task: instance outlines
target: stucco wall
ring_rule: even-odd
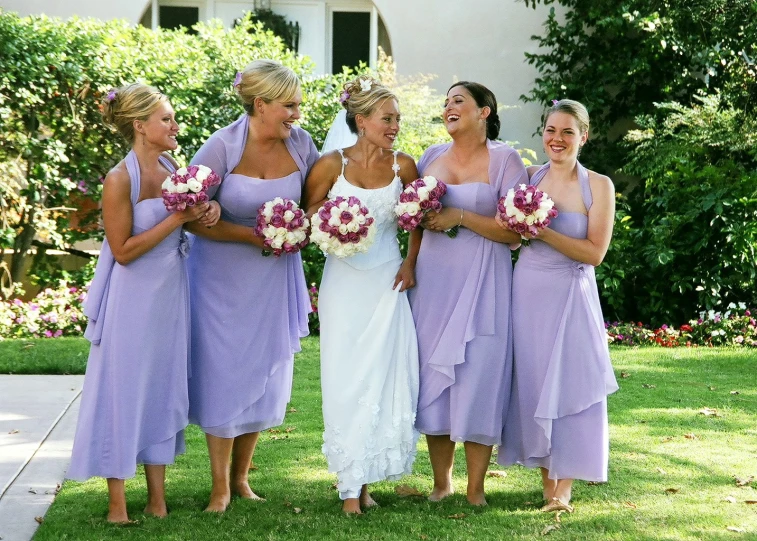
[[[540,33],[549,9],[539,5],[536,10],[526,6],[523,0],[477,0],[460,3],[443,0],[373,0],[386,24],[392,44],[394,56],[399,74],[430,73],[438,76],[433,85],[443,94],[455,80],[472,80],[484,84],[493,91],[501,105],[515,107],[501,112],[502,127],[501,138],[518,141],[524,146],[534,149],[543,157],[540,138],[532,135],[538,124],[543,109],[541,105],[523,104],[518,98],[529,91],[537,75],[534,68],[525,63],[524,51],[534,52],[539,49],[529,36]]]
[[[115,1],[93,0],[0,0],[0,8],[16,12],[23,16],[34,14],[44,14],[51,17],[68,18],[77,13],[81,18],[90,17],[106,20],[111,19],[125,19],[136,24],[149,4],[149,0],[127,0]]]

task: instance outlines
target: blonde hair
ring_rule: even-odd
[[[145,121],[152,115],[162,102],[167,102],[168,98],[154,87],[140,83],[134,83],[110,90],[102,102],[102,116],[104,124],[122,135],[128,143],[133,144],[135,139],[134,120],[140,120]]]
[[[259,97],[266,103],[276,100],[285,101],[291,100],[300,88],[300,80],[293,70],[275,61],[266,59],[260,59],[252,62],[241,72],[239,83],[235,85],[236,92],[246,112],[250,116],[254,115],[254,100]]]
[[[574,117],[578,125],[581,134],[588,132],[590,125],[590,121],[588,112],[585,106],[578,101],[567,99],[563,99],[558,101],[553,102],[553,105],[547,111],[544,118],[544,128],[551,114],[558,112],[566,113]]]
[[[369,76],[360,76],[354,80],[344,84],[342,94],[340,100],[347,113],[346,116],[346,121],[351,132],[357,134],[358,130],[355,118],[358,114],[367,117],[371,115],[377,107],[387,99],[392,99],[397,100],[396,96],[386,87],[379,81]]]

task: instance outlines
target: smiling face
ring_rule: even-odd
[[[588,132],[581,132],[577,119],[572,115],[568,113],[558,111],[550,114],[545,123],[543,134],[543,143],[545,152],[551,161],[558,162],[576,160],[581,147],[586,141],[588,137]]]
[[[300,106],[302,102],[302,93],[299,88],[294,94],[291,99],[285,101],[275,100],[268,103],[260,103],[261,107],[260,113],[261,118],[271,131],[271,136],[285,139],[291,136],[292,124],[301,117],[300,112]]]
[[[168,100],[164,99],[159,102],[157,109],[149,116],[147,120],[138,120],[134,121],[134,125],[135,131],[143,135],[145,142],[159,147],[161,151],[176,149],[178,145],[176,139],[179,127],[175,119],[174,111]]]
[[[356,122],[359,130],[364,130],[364,136],[372,143],[382,148],[391,149],[394,144],[400,129],[400,113],[398,107],[398,102],[394,99],[389,98],[384,100],[369,116],[365,117],[361,115],[356,115]]]
[[[475,99],[467,89],[463,86],[454,86],[448,92],[444,104],[443,119],[446,128],[449,134],[454,137],[458,133],[463,133],[469,130],[481,130],[486,131],[486,125],[485,120],[488,115],[488,107],[479,107]]]

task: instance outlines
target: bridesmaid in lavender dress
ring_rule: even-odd
[[[545,511],[573,511],[570,503],[573,478],[606,482],[609,450],[606,396],[618,389],[609,356],[594,270],[602,261],[610,243],[614,216],[614,188],[610,179],[584,168],[577,160],[579,150],[588,139],[589,117],[584,105],[571,100],[561,100],[548,110],[543,131],[543,144],[550,161],[542,167],[530,167],[531,183],[547,193],[555,202],[560,215],[527,246],[522,247],[513,277],[514,351],[513,391],[498,461],[504,465],[517,463],[530,467],[541,467]]]
[[[128,522],[123,480],[135,476],[137,464],[144,464],[148,494],[146,514],[164,517],[167,513],[164,492],[165,466],[184,450],[183,430],[188,422],[187,378],[189,313],[183,223],[200,218],[209,209],[209,204],[198,205],[181,212],[170,213],[165,209],[161,196],[161,184],[177,165],[164,151],[176,149],[178,128],[169,99],[154,88],[140,84],[132,84],[111,91],[103,102],[103,117],[106,124],[117,129],[132,146],[131,152],[105,176],[102,201],[105,238],[85,307],[89,322],[85,335],[92,343],[88,360],[81,405],[68,478],[82,480],[95,476],[107,477],[109,500],[108,522]],[[209,215],[202,224],[213,225]]]
[[[189,230],[197,234],[189,261],[191,296],[191,336],[190,419],[206,433],[213,484],[207,511],[224,512],[233,492],[246,499],[260,499],[249,486],[248,472],[259,432],[282,423],[291,391],[294,353],[300,350],[300,338],[307,334],[310,303],[300,254],[263,257],[263,240],[253,232],[259,207],[277,196],[299,201],[304,180],[318,153],[309,134],[293,124],[300,116],[299,107],[302,100],[300,82],[293,71],[271,60],[256,60],[238,76],[235,87],[246,112],[232,124],[214,133],[193,158],[191,163],[207,165],[223,179],[213,196],[222,206],[222,220],[213,228],[194,227]]]
[[[496,97],[487,89],[478,83],[459,82],[448,90],[443,119],[454,142],[431,147],[419,161],[421,175],[431,175],[447,184],[448,190],[442,201],[444,207],[440,213],[430,212],[423,221],[424,231],[416,266],[417,284],[410,294],[419,343],[420,369],[420,391],[416,427],[426,435],[434,478],[434,487],[429,499],[437,501],[453,493],[452,470],[456,442],[464,442],[468,475],[467,499],[473,505],[485,505],[484,479],[494,445],[500,443],[503,417],[509,400],[512,362],[510,299],[512,265],[508,243],[518,243],[519,236],[498,226],[494,219],[498,200],[513,186],[527,182],[527,173],[518,153],[506,144],[494,141],[499,132]],[[444,231],[459,226],[457,238],[449,238]]]

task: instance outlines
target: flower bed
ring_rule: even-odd
[[[677,327],[663,325],[655,330],[640,322],[636,323],[605,322],[608,343],[621,346],[655,345],[663,347],[731,346],[738,347],[757,347],[757,322],[753,316],[754,310],[747,309],[744,303],[735,304],[731,302],[724,313],[714,311],[700,312],[699,318]]]
[[[71,287],[61,283],[57,289],[46,288],[31,300],[26,302],[16,299],[5,301],[0,301],[0,340],[7,338],[55,338],[63,336],[78,336],[82,334],[86,325],[86,321],[82,311],[82,303],[86,297],[86,289]]]

